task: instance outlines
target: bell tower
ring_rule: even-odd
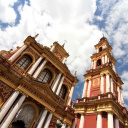
[[[122,93],[122,85],[123,83],[120,78],[116,71],[115,66],[116,61],[111,52],[112,48],[109,44],[109,43],[105,37],[102,37],[98,43],[94,46],[95,48],[95,52],[91,57],[91,69],[87,71],[86,70],[84,86],[83,90],[82,97],[77,99],[77,103],[75,105],[75,111],[76,117],[74,122],[76,128],[123,128],[127,126],[127,119],[126,115],[127,111],[125,107],[124,108],[124,103]]]

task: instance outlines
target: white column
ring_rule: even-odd
[[[16,114],[19,109],[24,101],[26,96],[25,95],[21,96],[21,97],[18,102],[17,102],[12,110],[9,115],[6,119],[2,126],[0,127],[3,128],[8,128],[8,127]]]
[[[61,90],[64,79],[64,76],[62,77],[57,90],[56,95],[59,95],[60,91]]]
[[[91,85],[91,80],[89,80],[87,93],[87,97],[90,97],[90,93]]]
[[[107,63],[107,55],[105,55],[105,63]]]
[[[94,65],[94,59],[91,63],[91,69],[93,69]]]
[[[108,64],[109,62],[109,57],[107,60]]]
[[[66,124],[63,124],[61,128],[66,128]]]
[[[64,64],[65,63],[67,58],[65,56],[62,62]]]
[[[106,92],[109,92],[110,86],[110,75],[108,74],[106,74]]]
[[[114,128],[113,121],[113,114],[112,113],[108,113],[108,128]]]
[[[118,85],[117,89],[118,93],[118,102],[120,103],[121,102],[120,99],[121,95],[120,97],[120,89]]]
[[[74,86],[72,86],[68,99],[67,105],[70,106],[73,94],[74,88]]]
[[[94,65],[93,69],[96,69],[96,60],[94,60]]]
[[[124,102],[122,92],[121,90],[121,100],[122,106],[124,106]]]
[[[37,127],[35,128],[42,128],[44,121],[46,117],[48,111],[46,110],[44,110],[41,117]]]
[[[81,115],[80,121],[79,128],[83,128],[84,126],[84,115]]]
[[[101,82],[100,89],[102,95],[104,92],[104,77],[105,76],[101,75]]]
[[[102,56],[102,64],[104,64],[104,56]]]
[[[111,77],[111,92],[113,93],[114,92],[113,89],[113,79]]]
[[[44,60],[41,65],[34,74],[33,77],[36,78],[37,78],[42,69],[47,62],[47,60]]]
[[[45,125],[44,128],[48,128],[52,118],[52,115],[54,114],[50,113],[48,117]]]
[[[10,108],[18,96],[19,95],[19,91],[15,91],[17,92],[14,92],[4,105],[1,109],[0,112],[0,123],[1,121],[6,114],[7,112]]]
[[[59,73],[59,74],[55,83],[53,86],[52,90],[54,93],[56,89],[59,82],[60,78],[62,74],[63,73]]]
[[[20,49],[9,58],[9,61],[12,62],[24,51],[27,47],[27,45],[23,45]]]
[[[96,50],[96,53],[100,52],[99,51],[98,47]]]
[[[55,48],[55,46],[53,45],[50,50],[52,53]]]
[[[87,88],[87,81],[85,81],[83,91],[82,98],[85,97]]]
[[[115,121],[115,128],[119,128],[119,121],[116,117],[114,123]]]
[[[76,122],[76,117],[72,124],[72,128],[75,128]]]
[[[28,72],[28,74],[32,75],[32,74],[35,70],[43,58],[41,56],[34,64]]]
[[[97,128],[102,128],[102,114],[101,113],[97,113]]]

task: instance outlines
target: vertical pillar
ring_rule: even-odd
[[[87,97],[90,97],[90,93],[91,85],[91,78],[89,81],[87,93]]]
[[[53,45],[50,50],[52,53],[55,48],[55,46]]]
[[[41,117],[39,122],[36,128],[42,128],[44,121],[46,117],[48,111],[46,110],[44,110]]]
[[[94,67],[94,60],[92,60],[91,65],[91,69],[95,68]]]
[[[60,78],[62,74],[63,73],[59,73],[59,74],[53,86],[52,90],[54,93],[56,89],[59,82]]]
[[[63,124],[61,128],[66,128],[66,124]]]
[[[104,56],[102,56],[102,64],[104,64]]]
[[[87,80],[85,80],[83,91],[82,98],[85,97],[87,88]]]
[[[109,112],[108,113],[108,128],[114,128],[113,119],[113,114]]]
[[[105,63],[107,63],[107,55],[105,55]]]
[[[9,61],[12,62],[24,51],[27,47],[27,45],[23,45],[20,49],[9,58]]]
[[[79,127],[79,128],[83,128],[84,126],[84,115],[81,114],[80,122]]]
[[[104,77],[102,73],[101,75],[101,82],[100,89],[102,95],[104,92]]]
[[[65,63],[67,58],[65,56],[62,62],[64,64]]]
[[[115,123],[115,128],[119,128],[119,121],[116,116],[114,123]]]
[[[9,115],[6,119],[2,126],[0,127],[3,128],[8,128],[9,125],[13,119],[19,109],[24,101],[26,96],[25,95],[21,96],[21,97],[18,102],[17,102],[12,110]]]
[[[97,113],[97,128],[102,128],[102,114],[101,113]]]
[[[106,92],[107,92],[111,91],[109,90],[110,88],[110,75],[108,74],[106,74]]]
[[[76,124],[76,117],[72,124],[72,128],[75,128]]]
[[[1,108],[0,113],[0,123],[2,119],[3,119],[7,112],[10,108],[18,96],[19,95],[19,91],[16,91],[16,93],[15,91],[7,101],[3,107]]]
[[[32,74],[35,70],[43,58],[41,56],[34,64],[30,70],[29,69],[28,74],[32,75]]]
[[[93,69],[96,69],[96,60],[94,60],[94,65]]]
[[[57,90],[56,95],[59,95],[60,91],[61,90],[64,79],[64,76],[62,76],[62,77]]]
[[[96,53],[100,52],[99,51],[98,47],[96,50]]]
[[[120,99],[120,89],[118,85],[117,89],[118,93],[118,102],[120,103],[121,102]]]
[[[122,92],[121,90],[121,100],[122,106],[124,106],[124,102]]]
[[[52,117],[53,114],[51,112],[48,116],[46,123],[44,127],[44,128],[48,128],[51,121]]]
[[[67,105],[70,106],[71,102],[74,89],[74,86],[72,86],[68,99]]]
[[[111,77],[111,92],[113,93],[114,92],[113,89],[113,79]]]
[[[44,60],[41,65],[34,74],[33,77],[36,78],[37,78],[42,69],[47,62],[47,60]]]

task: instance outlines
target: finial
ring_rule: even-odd
[[[77,72],[76,70],[74,76],[76,76]]]
[[[65,43],[61,46],[64,47]]]
[[[67,42],[68,41],[64,40],[64,44],[61,46],[64,47],[65,46],[65,42],[66,44]]]
[[[104,34],[102,32],[102,34],[104,38]]]
[[[32,38],[36,39],[34,38],[38,38],[36,37],[40,34],[37,34]]]
[[[80,98],[80,94],[78,94],[78,98]]]

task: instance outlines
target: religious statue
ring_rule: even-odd
[[[61,118],[59,118],[56,123],[56,128],[61,128],[62,126],[62,122]]]

